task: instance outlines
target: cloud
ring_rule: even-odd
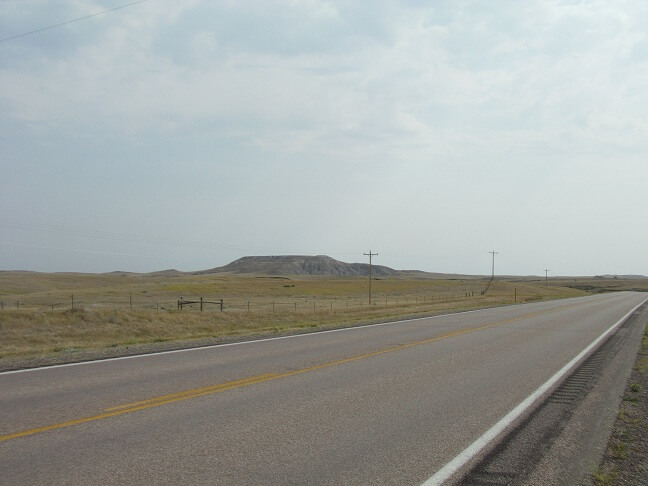
[[[356,150],[374,156],[371,146],[379,145],[378,151],[400,152],[405,145],[452,155],[458,145],[496,153],[506,139],[514,150],[536,150],[539,143],[570,149],[566,134],[574,145],[607,143],[613,147],[638,143],[647,132],[641,113],[626,103],[628,91],[644,106],[645,99],[634,79],[647,77],[646,66],[624,63],[645,37],[629,16],[602,4],[586,9],[560,4],[534,8],[511,6],[502,20],[500,12],[445,6],[446,10],[415,6],[399,10],[399,15],[374,21],[381,29],[365,25],[365,32],[350,29],[360,23],[357,12],[326,2],[226,3],[212,4],[156,2],[131,9],[111,19],[89,42],[78,45],[68,57],[38,58],[26,69],[3,71],[2,84],[11,87],[2,102],[17,119],[52,126],[66,124],[133,134],[160,130],[173,133],[187,127],[213,129],[227,125],[232,136],[246,134],[263,148],[292,152]],[[178,38],[177,52],[165,52],[166,37]],[[393,13],[389,4],[379,4],[377,17]],[[206,19],[198,28],[183,21],[199,17]],[[321,41],[335,26],[337,37]],[[310,36],[320,39],[319,44],[309,42]]]
[[[157,0],[0,45],[0,121],[7,153],[25,166],[45,159],[66,176],[87,165],[77,184],[91,186],[109,220],[111,195],[125,171],[132,177],[120,207],[139,206],[142,213],[129,215],[135,220],[161,206],[171,214],[176,206],[204,203],[206,207],[226,208],[236,213],[224,218],[233,238],[251,239],[256,230],[272,235],[271,225],[258,215],[289,214],[303,222],[313,214],[327,225],[292,228],[289,221],[279,225],[308,245],[308,233],[344,230],[345,236],[331,237],[331,244],[383,237],[395,246],[403,233],[416,234],[422,248],[437,229],[449,236],[448,248],[466,246],[478,228],[483,241],[521,232],[503,217],[491,230],[480,214],[506,214],[517,222],[529,221],[524,233],[536,235],[536,222],[552,219],[562,231],[570,232],[572,218],[613,180],[616,197],[593,205],[609,218],[624,202],[640,207],[641,198],[610,167],[645,175],[648,45],[644,31],[648,9],[642,2],[433,2],[357,2],[323,1],[180,2]],[[105,3],[66,2],[60,12],[46,2],[6,2],[0,6],[0,22],[24,30],[104,10]],[[200,181],[175,185],[185,172],[200,171]],[[432,212],[435,216],[435,230],[415,224]],[[81,198],[79,189],[59,186],[58,205],[66,192]],[[235,227],[242,214],[251,224],[245,230]],[[102,186],[92,169],[99,171],[112,186]],[[383,236],[385,220],[396,236]],[[568,187],[579,186],[580,199],[571,195]],[[537,202],[550,190],[555,201]],[[376,211],[366,217],[368,205]]]

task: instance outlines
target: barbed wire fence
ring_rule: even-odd
[[[239,312],[270,313],[309,312],[361,309],[370,307],[369,303],[362,297],[349,297],[331,298],[307,297],[292,299],[277,299],[261,297],[244,298],[239,297],[191,296],[187,298],[181,296],[173,300],[168,297],[137,297],[130,293],[120,298],[113,296],[104,298],[70,294],[68,298],[45,299],[24,297],[16,299],[0,300],[0,311],[8,310],[29,311],[78,311],[85,310],[156,311],[195,312]],[[478,295],[473,291],[465,292],[445,292],[436,294],[408,296],[377,296],[372,300],[371,307],[405,307],[436,304],[471,299]]]

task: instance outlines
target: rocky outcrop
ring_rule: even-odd
[[[243,257],[227,265],[193,273],[197,275],[227,272],[241,274],[290,275],[323,275],[346,276],[369,276],[369,263],[345,263],[324,255],[314,256],[284,255],[286,256],[249,256]],[[377,265],[372,265],[372,276],[399,276],[401,272],[385,266]]]

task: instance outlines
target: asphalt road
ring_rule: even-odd
[[[646,294],[628,292],[529,304],[299,336],[0,374],[0,483],[6,484],[419,484],[427,480],[550,378],[589,344],[646,298]]]

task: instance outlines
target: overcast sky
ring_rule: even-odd
[[[401,269],[486,274],[491,272],[491,250],[497,251],[495,273],[548,275],[648,274],[648,2],[638,1],[254,1],[148,1],[0,43],[0,268],[46,271],[197,270],[222,265],[247,254],[326,254],[346,262],[368,261],[363,252],[379,252],[373,262]],[[0,35],[2,39],[125,5],[129,0],[82,1],[3,0],[0,4]]]

